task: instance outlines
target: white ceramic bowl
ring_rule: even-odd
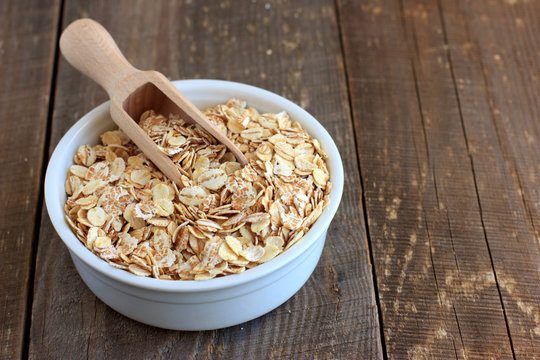
[[[223,103],[232,97],[244,98],[249,105],[263,112],[287,111],[292,119],[299,122],[312,136],[318,139],[329,156],[328,163],[333,188],[329,205],[307,234],[295,245],[274,259],[242,273],[203,281],[168,281],[136,276],[126,271],[114,268],[88,250],[75,236],[64,219],[63,207],[66,199],[64,187],[67,172],[73,161],[73,156],[80,145],[98,143],[100,134],[115,127],[109,115],[109,102],[102,104],[85,115],[66,133],[57,146],[49,162],[45,182],[45,199],[48,213],[57,232],[69,250],[74,263],[81,277],[94,294],[112,308],[128,317],[144,323],[163,328],[181,330],[206,330],[226,327],[242,323],[260,316],[281,305],[300,289],[312,273],[320,257],[326,237],[327,230],[340,202],[344,181],[342,163],[337,147],[327,131],[309,114],[297,105],[271,92],[245,84],[214,80],[184,80],[173,82],[193,103],[201,109]]]

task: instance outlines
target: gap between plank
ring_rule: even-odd
[[[472,155],[470,150],[469,143],[463,117],[462,108],[456,81],[453,64],[448,41],[446,26],[443,15],[441,1],[437,0],[437,5],[442,28],[444,42],[445,44],[445,50],[454,89],[455,96],[458,107],[459,115],[466,146],[471,166],[475,189],[484,238],[487,248],[490,260],[501,305],[513,358],[515,360],[516,358],[514,347],[511,335],[507,316],[503,300],[491,251],[487,237],[487,234],[482,209],[474,163]]]
[[[44,183],[48,160],[52,125],[52,118],[54,109],[56,82],[58,70],[59,54],[59,40],[61,32],[64,8],[64,0],[60,0],[59,12],[56,30],[51,78],[47,116],[47,120],[45,128],[43,151],[42,160],[42,164],[36,209],[36,214],[35,223],[33,231],[34,237],[31,250],[31,264],[27,288],[27,300],[25,312],[25,318],[24,331],[22,344],[21,359],[29,359],[30,336],[34,288],[37,260],[37,252],[40,233],[44,202]]]
[[[349,106],[349,117],[351,121],[353,129],[353,139],[357,156],[357,162],[361,191],[361,196],[363,211],[364,223],[366,234],[372,279],[375,295],[379,325],[379,335],[381,343],[382,353],[384,359],[388,359],[387,351],[385,342],[383,322],[382,311],[379,295],[376,272],[374,268],[374,263],[373,250],[370,233],[367,212],[367,204],[364,189],[364,183],[361,169],[359,149],[355,123],[353,115],[352,98],[351,100],[350,89],[351,89],[345,52],[345,49],[343,35],[341,24],[341,13],[340,15],[338,0],[335,0],[334,2],[341,53],[347,91],[347,99]]]

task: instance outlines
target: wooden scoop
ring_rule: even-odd
[[[110,35],[102,25],[90,19],[79,19],[70,24],[63,32],[60,39],[60,50],[69,63],[103,87],[107,92],[111,100],[110,111],[112,119],[119,127],[167,177],[178,185],[182,186],[180,173],[175,164],[156,145],[137,123],[142,113],[151,109],[166,116],[172,113],[179,114],[183,119],[199,125],[228,148],[242,165],[247,165],[247,160],[241,151],[224,135],[211,124],[207,119],[165,76],[156,71],[142,71],[135,68],[127,61]]]

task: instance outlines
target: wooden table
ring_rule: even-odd
[[[395,0],[201,1],[153,1],[13,0],[0,2],[0,261],[2,265],[0,295],[0,358],[75,359],[161,358],[312,359],[392,358],[529,359],[540,357],[540,1]],[[61,30],[79,17],[91,17],[102,23],[114,36],[129,60],[140,69],[155,68],[174,79],[195,78],[227,79],[252,84],[279,93],[306,108],[330,131],[340,148],[346,173],[344,199],[331,227],[321,261],[307,284],[287,303],[259,319],[227,329],[203,332],[179,332],[156,329],[125,318],[106,306],[89,291],[78,276],[64,246],[51,225],[43,203],[43,180],[48,157],[65,131],[86,112],[106,100],[105,92],[66,63],[59,54],[57,42]]]

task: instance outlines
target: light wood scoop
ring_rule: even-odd
[[[170,180],[181,186],[181,175],[175,164],[158,148],[137,122],[143,112],[152,109],[166,116],[172,113],[179,114],[185,120],[197,124],[213,136],[221,143],[225,145],[242,165],[246,165],[247,161],[244,155],[229,139],[213,126],[201,112],[163,75],[156,71],[142,71],[135,68],[127,61],[110,35],[102,25],[90,19],[79,19],[70,24],[63,32],[60,39],[60,50],[69,63],[103,87],[107,92],[111,100],[110,111],[112,119],[119,127]]]

